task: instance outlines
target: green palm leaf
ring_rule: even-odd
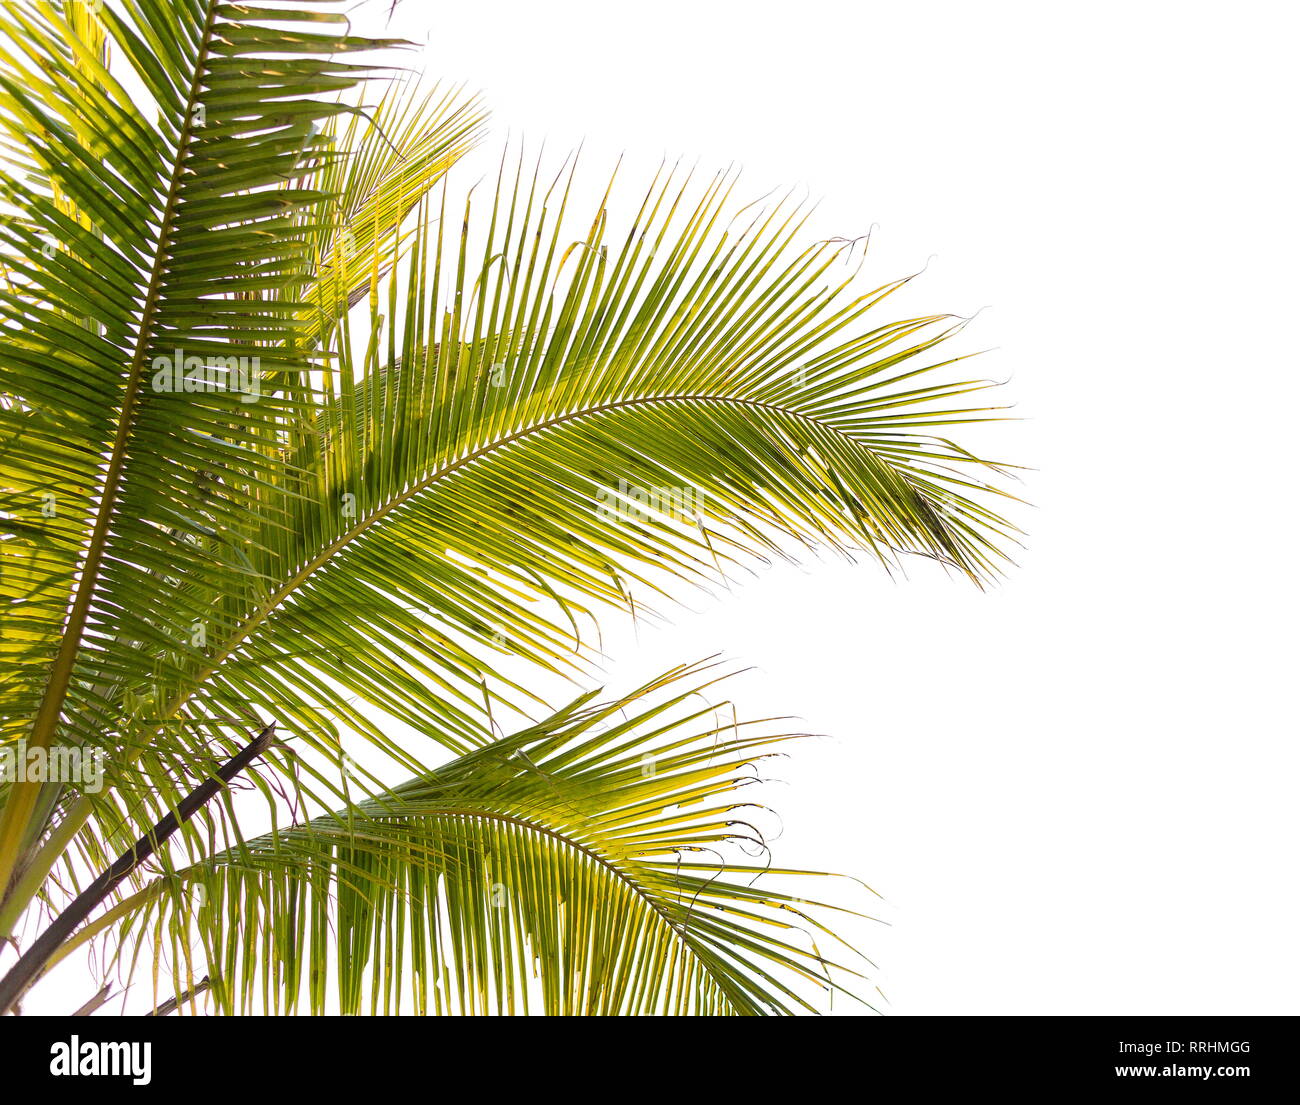
[[[165,572],[194,582],[174,623],[201,624],[205,607],[241,569],[213,538],[251,508],[255,498],[232,480],[223,496],[209,494],[213,473],[229,471],[260,480],[269,467],[257,444],[302,401],[300,378],[315,363],[300,341],[297,293],[309,273],[302,243],[286,233],[297,216],[321,205],[318,189],[282,186],[332,156],[316,122],[349,109],[313,96],[364,76],[364,67],[324,60],[324,55],[384,45],[368,40],[275,29],[268,21],[346,23],[343,14],[201,2],[180,4],[141,0],[124,19],[108,7],[98,17],[151,101],[150,119],[77,35],[87,17],[81,8],[5,7],[0,31],[8,45],[0,78],[0,113],[11,169],[2,196],[15,212],[0,223],[11,281],[0,297],[7,339],[0,355],[0,433],[7,450],[5,502],[24,521],[43,502],[53,511],[5,533],[4,613],[0,673],[6,688],[6,715],[38,748],[53,744],[61,714],[82,715],[81,727],[101,729],[115,722],[120,703],[104,697],[131,664],[148,671],[169,651],[186,652],[188,639],[158,626],[133,600]],[[0,821],[0,885],[6,884],[31,827],[38,787],[20,783],[8,797]],[[229,368],[215,367],[219,390],[178,390],[193,361],[206,374],[210,357],[241,367],[237,392]]]
[[[121,948],[128,954],[140,937],[173,953],[156,1000],[173,990],[176,1000],[207,976],[215,1009],[225,1013],[323,1011],[357,1012],[759,1015],[805,1010],[819,991],[851,990],[865,964],[839,965],[835,938],[816,917],[824,908],[793,896],[791,883],[819,876],[726,863],[722,851],[760,842],[738,790],[756,779],[746,768],[766,758],[779,738],[718,721],[718,710],[697,700],[703,669],[682,669],[625,697],[595,705],[590,693],[528,730],[486,746],[368,802],[248,841],[145,886],[126,902]]]
[[[477,269],[463,247],[445,257],[441,234],[417,248],[409,271],[388,281],[389,299],[403,299],[404,322],[387,328],[391,359],[356,364],[347,343],[339,344],[339,387],[325,398],[316,422],[318,463],[295,493],[293,526],[268,519],[251,544],[265,550],[242,591],[228,595],[213,659],[196,674],[196,701],[215,714],[249,702],[268,709],[292,687],[307,690],[321,675],[461,749],[476,724],[432,709],[452,703],[471,711],[493,670],[482,658],[504,650],[551,669],[570,663],[581,644],[578,624],[594,603],[626,603],[630,585],[663,594],[666,572],[703,585],[753,555],[780,553],[792,543],[891,557],[898,551],[922,553],[979,579],[994,569],[1008,527],[978,496],[993,490],[979,474],[991,468],[933,431],[986,415],[950,402],[989,385],[942,374],[955,359],[924,360],[956,327],[940,316],[862,327],[859,320],[899,284],[841,302],[825,275],[839,248],[825,243],[789,257],[791,229],[777,212],[745,234],[707,236],[720,220],[725,191],[714,186],[675,237],[649,213],[625,234],[622,252],[607,260],[603,210],[586,240],[568,246],[537,195],[505,192],[487,222],[507,240],[488,239]],[[677,490],[690,511],[632,499],[618,488]],[[682,200],[661,185],[647,206],[669,208]],[[423,691],[430,679],[445,690],[434,704]],[[654,240],[661,263],[639,256]]]

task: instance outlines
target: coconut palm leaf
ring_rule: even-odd
[[[989,467],[933,431],[986,415],[951,403],[989,385],[943,374],[955,359],[925,360],[955,328],[937,315],[863,327],[859,320],[899,284],[838,302],[845,280],[825,281],[840,247],[827,243],[789,255],[794,225],[778,211],[710,240],[727,198],[721,182],[709,189],[674,237],[652,212],[683,201],[661,183],[610,259],[602,209],[586,239],[570,245],[547,219],[548,203],[516,181],[490,210],[479,267],[471,265],[463,232],[453,256],[446,256],[445,218],[422,225],[410,268],[388,280],[387,298],[403,321],[386,325],[375,303],[364,356],[338,345],[339,380],[316,420],[318,461],[284,509],[295,521],[267,520],[252,541],[255,572],[225,599],[211,661],[196,676],[195,700],[216,715],[248,702],[263,708],[312,688],[321,674],[366,701],[397,711],[414,727],[471,742],[473,722],[430,713],[428,681],[471,712],[482,682],[497,675],[485,658],[505,651],[552,670],[572,660],[581,643],[578,621],[599,603],[625,604],[631,585],[663,594],[667,574],[705,585],[749,556],[780,553],[792,543],[891,557],[899,549],[935,557],[978,579],[993,570],[1008,528],[980,499]]]
[[[686,668],[616,700],[596,704],[588,693],[534,727],[490,744],[368,802],[243,842],[202,862],[148,882],[100,924],[101,931],[115,924],[124,983],[143,965],[130,958],[142,940],[163,952],[152,964],[157,1003],[180,998],[206,977],[214,1010],[227,1013],[312,1011],[593,1015],[768,1015],[810,1010],[819,991],[852,992],[868,964],[838,942],[818,916],[828,910],[793,895],[796,883],[823,876],[727,863],[723,853],[762,842],[753,823],[760,811],[736,792],[757,780],[751,769],[782,739],[730,721],[698,697],[714,678],[703,668]]]
[[[2,196],[10,211],[0,223],[10,283],[0,293],[6,340],[0,352],[0,440],[4,440],[6,528],[1,668],[7,721],[37,747],[49,747],[66,717],[75,733],[116,725],[121,702],[105,695],[132,669],[148,671],[158,656],[195,647],[173,627],[202,624],[204,607],[242,567],[212,537],[233,527],[253,501],[241,481],[212,496],[216,472],[237,472],[255,482],[269,467],[257,444],[302,400],[299,378],[315,363],[299,340],[297,291],[309,271],[303,243],[287,233],[297,216],[321,205],[318,189],[283,185],[334,156],[316,124],[351,109],[318,95],[367,75],[363,65],[330,61],[328,56],[385,44],[353,37],[278,29],[277,23],[346,24],[343,14],[322,10],[140,0],[124,10],[38,5],[6,6],[0,17],[4,67],[0,74],[0,114],[9,165]],[[0,886],[5,885],[33,825],[39,787],[15,784],[0,815]],[[198,585],[172,625],[162,628],[137,599],[177,575]],[[94,52],[103,40],[78,37],[92,19],[147,94],[141,107]],[[205,389],[187,390],[192,365]]]

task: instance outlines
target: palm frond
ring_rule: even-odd
[[[699,698],[714,676],[699,667],[676,670],[627,696],[598,704],[587,694],[534,727],[483,747],[376,799],[247,841],[142,888],[131,900],[119,933],[127,982],[131,953],[143,941],[160,951],[152,969],[163,985],[154,1002],[191,991],[199,978],[210,978],[212,1007],[222,1013],[328,1011],[382,1013],[608,1015],[770,1015],[813,1010],[831,992],[853,993],[867,965],[825,927],[826,908],[794,895],[797,883],[822,876],[728,862],[738,845],[763,846],[739,790],[757,779],[747,768],[765,759],[782,738],[718,718],[721,711]]]
[[[670,214],[686,195],[659,181],[619,249],[610,250],[603,208],[585,240],[567,245],[547,199],[529,186],[502,189],[490,213],[478,268],[467,253],[473,211],[454,251],[444,254],[446,216],[422,221],[428,242],[387,286],[390,323],[372,304],[366,360],[358,364],[341,327],[338,386],[317,416],[316,462],[285,508],[291,527],[265,522],[251,542],[256,570],[224,603],[211,661],[194,675],[192,702],[217,715],[245,702],[269,711],[289,693],[298,701],[327,680],[447,742],[472,740],[473,710],[485,681],[511,695],[489,657],[505,651],[550,671],[565,668],[582,646],[580,625],[600,603],[626,605],[631,587],[664,595],[671,575],[706,586],[748,558],[817,546],[889,560],[902,551],[933,557],[978,580],[994,570],[1011,529],[989,506],[996,469],[947,439],[948,426],[991,416],[965,399],[990,383],[949,376],[959,357],[928,359],[962,322],[934,315],[863,327],[861,319],[904,281],[853,297],[827,274],[843,248],[831,242],[793,251],[797,217],[778,209],[719,233],[729,183],[718,180],[672,235]],[[421,689],[432,682],[444,692],[432,704]]]
[[[27,729],[33,746],[49,747],[64,716],[80,717],[74,735],[118,725],[122,682],[199,652],[192,631],[230,579],[248,571],[228,536],[257,501],[245,482],[258,483],[273,467],[261,446],[302,402],[302,378],[316,363],[301,341],[299,293],[310,270],[303,243],[287,233],[301,214],[321,206],[319,190],[283,185],[333,157],[318,122],[353,109],[319,96],[368,75],[366,67],[327,58],[392,43],[278,27],[286,23],[346,24],[343,13],[290,7],[140,0],[118,13],[113,7],[6,5],[0,16],[0,127],[10,168],[1,195],[9,211],[0,222],[9,279],[0,296],[5,341],[0,352],[0,439],[5,442],[4,531],[0,664],[9,737]],[[0,820],[0,886],[5,885],[31,829],[38,787],[24,783],[10,788]],[[145,91],[139,106],[80,35],[93,20]],[[194,585],[166,625],[141,607],[139,596],[180,575]]]

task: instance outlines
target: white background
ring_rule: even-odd
[[[744,168],[740,194],[796,184],[822,200],[809,237],[874,233],[865,279],[880,283],[932,263],[895,310],[985,311],[962,339],[969,348],[998,347],[981,363],[1025,421],[1003,424],[980,447],[1025,464],[1026,546],[1005,583],[984,595],[919,563],[897,582],[869,563],[770,571],[718,601],[675,612],[669,630],[606,629],[613,686],[716,651],[758,668],[732,691],[743,714],[798,713],[807,728],[835,736],[797,748],[772,799],[785,824],[776,861],[858,873],[883,894],[882,925],[856,930],[894,1014],[1297,1012],[1294,490],[1297,256],[1295,132],[1297,9],[1288,4],[1030,3],[500,2],[453,5],[406,0],[394,25],[425,46],[425,69],[483,90],[496,128],[565,150],[585,141],[581,176],[595,189],[624,150],[626,182],[641,187],[662,156]],[[367,30],[384,19],[388,0],[355,13]],[[489,172],[501,148],[494,142],[475,171]]]
[[[984,433],[979,449],[1031,466],[1020,492],[1035,505],[1015,515],[1029,535],[1006,581],[984,594],[919,561],[894,581],[872,564],[817,563],[767,571],[729,595],[674,611],[666,630],[606,623],[610,685],[621,690],[674,664],[718,652],[755,669],[732,688],[742,715],[800,714],[802,727],[834,736],[798,747],[769,798],[784,822],[775,862],[859,874],[885,897],[871,907],[889,924],[851,927],[893,1014],[1114,1013],[1293,1013],[1297,1011],[1294,486],[1297,234],[1295,140],[1297,8],[1285,4],[1031,3],[505,2],[405,0],[393,29],[428,46],[408,62],[484,91],[498,137],[476,155],[472,174],[491,172],[507,131],[563,152],[586,140],[579,186],[600,189],[620,151],[634,192],[665,156],[699,159],[702,171],[741,163],[746,197],[791,184],[822,200],[808,237],[857,236],[877,224],[864,280],[880,283],[931,264],[889,311],[983,313],[962,339],[967,349],[997,347],[981,362],[1023,419]],[[381,30],[390,0],[373,0],[352,12],[360,34]],[[84,983],[71,979],[51,1009],[85,1000]]]

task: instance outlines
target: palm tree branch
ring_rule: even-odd
[[[454,987],[466,1011],[482,1011],[489,990],[503,1012],[529,1000],[523,977],[514,973],[527,939],[542,968],[542,997],[548,1012],[686,1011],[758,1014],[815,1008],[801,987],[841,989],[828,972],[859,973],[780,935],[798,928],[779,913],[832,932],[811,914],[817,905],[726,877],[733,868],[722,859],[712,871],[679,858],[745,838],[728,795],[750,779],[740,769],[768,755],[772,737],[731,735],[697,722],[710,709],[682,708],[703,689],[686,681],[697,669],[681,669],[625,697],[592,707],[586,695],[533,728],[486,746],[373,799],[254,839],[153,880],[80,933],[60,957],[124,923],[141,938],[147,929],[180,950],[170,970],[179,994],[200,968],[212,976],[219,1010],[246,1009],[254,991],[236,992],[242,963],[274,928],[269,954],[258,951],[260,970],[294,973],[289,957],[306,956],[314,974],[329,955],[319,912],[329,903],[338,947],[337,984],[342,1009],[360,1012],[365,972],[372,971],[371,1009],[390,1009],[393,957],[399,952],[377,938],[379,922],[406,908],[417,1007],[428,1001],[426,955],[444,982],[461,975]],[[206,966],[198,968],[186,942],[199,932]],[[509,900],[497,911],[483,899],[496,886]],[[323,990],[307,987],[312,1011],[322,1011]],[[628,912],[634,903],[655,921],[650,929]],[[195,886],[206,889],[197,908],[191,899]],[[299,1000],[290,984],[286,1010]],[[582,902],[567,914],[562,901]],[[573,970],[585,980],[575,991]],[[648,756],[659,770],[643,770]]]

